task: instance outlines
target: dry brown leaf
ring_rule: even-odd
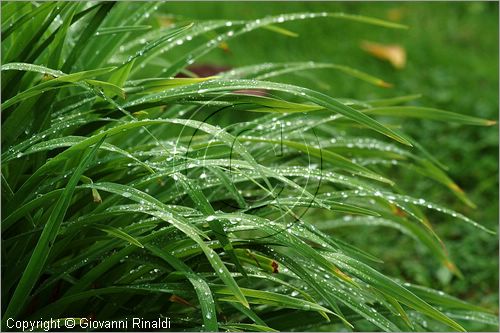
[[[273,273],[279,273],[279,266],[277,262],[273,260],[271,264],[272,270],[273,268]]]
[[[361,48],[365,51],[377,58],[388,61],[397,69],[401,69],[405,67],[406,63],[406,50],[402,46],[395,44],[381,44],[365,41],[361,42]]]
[[[195,307],[192,304],[183,298],[174,294],[170,296],[169,300],[172,302],[178,303],[186,306]]]

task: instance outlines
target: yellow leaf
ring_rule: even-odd
[[[133,115],[135,117],[138,119],[144,119],[148,117],[149,115],[149,113],[145,111],[136,111],[138,112],[134,112]]]
[[[381,44],[365,41],[361,42],[361,48],[373,56],[383,60],[389,61],[396,69],[401,69],[405,67],[406,61],[406,50],[399,45],[393,44]]]
[[[390,21],[399,22],[401,21],[404,15],[404,10],[401,8],[392,8],[387,11],[387,17]]]
[[[160,16],[156,18],[158,22],[161,27],[169,27],[173,25],[174,24],[174,20],[170,17],[164,16]]]
[[[219,49],[220,47],[223,51],[227,52],[230,52],[229,46],[226,42],[221,42],[219,45]]]

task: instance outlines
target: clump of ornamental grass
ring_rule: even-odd
[[[76,319],[116,320],[169,317],[174,330],[202,331],[341,330],[421,331],[430,330],[462,330],[469,320],[495,325],[498,319],[487,310],[438,291],[382,275],[380,258],[341,240],[333,230],[347,226],[381,226],[398,229],[426,248],[430,260],[437,260],[457,276],[461,275],[425,214],[429,209],[442,213],[443,220],[469,223],[473,232],[491,232],[464,215],[400,190],[391,170],[399,168],[425,176],[450,189],[465,206],[473,206],[463,191],[446,175],[444,166],[412,138],[397,130],[396,122],[416,118],[483,126],[494,122],[435,109],[403,105],[417,96],[365,101],[330,96],[321,92],[274,80],[281,75],[306,70],[326,70],[342,80],[346,74],[381,87],[389,84],[364,72],[338,64],[307,62],[254,64],[221,72],[217,76],[199,77],[191,70],[201,57],[225,42],[256,29],[268,29],[270,34],[291,34],[279,24],[299,20],[351,20],[380,29],[405,28],[400,25],[366,17],[335,13],[302,13],[274,16],[248,21],[190,21],[172,16],[158,16],[160,3],[64,2],[3,2],[2,13],[2,329],[7,330],[7,319],[34,320],[72,317]],[[392,118],[390,127],[376,119]]]

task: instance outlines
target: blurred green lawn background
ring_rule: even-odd
[[[393,84],[393,88],[387,89],[376,87],[330,70],[316,70],[283,77],[281,81],[312,87],[335,97],[348,97],[364,100],[421,93],[421,98],[411,103],[491,119],[498,119],[498,2],[492,2],[285,2],[222,2],[168,3],[162,6],[163,13],[181,15],[187,18],[212,19],[249,19],[290,12],[319,11],[342,12],[372,16],[384,19],[396,19],[409,26],[409,30],[397,30],[374,27],[359,23],[332,19],[324,19],[289,22],[280,26],[299,34],[296,38],[281,35],[263,29],[243,36],[229,43],[229,50],[220,49],[207,55],[201,62],[224,66],[241,66],[269,62],[306,61],[330,62],[351,66],[379,77]],[[466,225],[429,212],[429,217],[465,277],[463,281],[451,275],[411,240],[395,231],[375,229],[370,233],[353,232],[347,228],[341,230],[344,238],[369,251],[382,257],[386,263],[378,267],[388,274],[421,284],[442,289],[449,293],[489,308],[498,309],[498,238],[481,232]],[[449,167],[449,174],[466,192],[478,208],[473,210],[466,207],[441,186],[433,182],[401,172],[399,186],[416,197],[421,195],[464,213],[487,227],[498,231],[498,127],[480,128],[426,121],[413,120],[404,125],[404,131],[412,135],[438,159]],[[402,45],[407,51],[407,63],[405,68],[396,71],[389,63],[376,59],[359,48],[363,40],[381,43]]]

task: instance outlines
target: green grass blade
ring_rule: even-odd
[[[114,227],[101,224],[95,224],[94,227],[101,231],[105,232],[114,237],[124,240],[129,243],[137,246],[141,248],[144,248],[144,246],[140,241],[123,231],[119,229]]]
[[[92,18],[84,30],[81,34],[73,49],[67,57],[61,69],[64,72],[70,72],[73,67],[85,48],[88,40],[92,37],[104,20],[110,10],[111,10],[115,3],[113,1],[108,3],[101,3],[99,8],[96,13]]]
[[[362,277],[369,277],[370,282],[378,289],[397,299],[402,303],[414,308],[431,317],[446,324],[450,327],[458,331],[465,331],[465,329],[457,323],[446,316],[441,312],[437,310],[409,291],[390,279],[364,264],[360,262],[341,254],[330,254],[329,257],[335,260],[340,266],[354,274],[358,274]]]
[[[141,109],[146,107],[150,107],[162,100],[177,99],[191,95],[231,90],[252,89],[266,89],[285,92],[301,97],[327,109],[343,115],[350,119],[360,123],[403,144],[411,146],[409,142],[399,134],[362,113],[341,103],[335,99],[319,92],[304,88],[291,85],[261,81],[247,80],[213,80],[190,86],[188,86],[190,89],[185,88],[177,91],[171,90],[167,93],[161,93],[138,99],[130,103],[124,105],[125,108],[136,109]]]
[[[364,112],[375,115],[409,118],[427,119],[432,120],[448,122],[453,122],[466,125],[487,126],[495,125],[497,122],[493,120],[488,120],[442,110],[431,108],[411,106],[393,106],[391,107],[380,107],[363,110]]]
[[[31,291],[38,278],[42,272],[54,241],[57,236],[61,224],[67,210],[71,202],[72,196],[76,186],[91,159],[92,160],[100,145],[105,140],[104,136],[91,150],[84,155],[75,172],[68,182],[68,183],[49,218],[39,239],[28,264],[20,280],[3,316],[2,324],[5,325],[6,318],[13,317],[17,317],[22,312]]]
[[[211,290],[207,282],[194,272],[185,264],[173,256],[152,245],[146,245],[147,249],[166,261],[179,271],[184,273],[193,286],[197,294],[202,313],[206,331],[218,331],[218,324],[216,314],[216,309]]]

